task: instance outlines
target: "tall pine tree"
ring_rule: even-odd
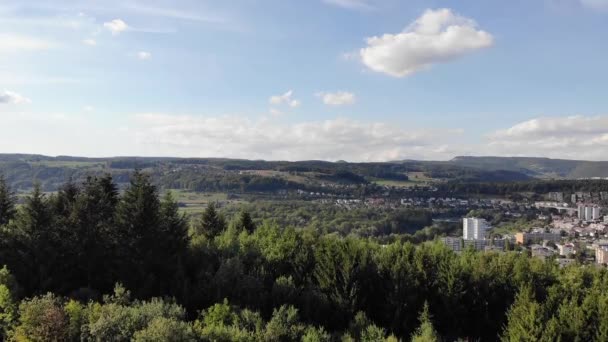
[[[412,336],[412,342],[435,342],[439,340],[437,333],[434,328],[432,324],[430,315],[429,311],[429,307],[427,302],[425,302],[424,306],[419,319],[420,325]]]
[[[246,231],[251,234],[255,231],[256,227],[253,221],[249,212],[244,210],[240,212],[237,223],[237,229],[240,231]]]
[[[218,212],[214,203],[209,203],[202,216],[200,220],[196,225],[196,233],[205,236],[206,238],[211,239],[220,234],[226,229],[226,222],[223,216]]]
[[[119,230],[117,236],[117,249],[120,264],[119,271],[120,278],[128,288],[139,289],[146,295],[155,292],[159,276],[158,271],[161,255],[163,250],[161,233],[160,202],[158,198],[157,188],[151,182],[149,176],[137,170],[131,177],[130,186],[125,190],[117,209],[117,226]]]
[[[14,195],[7,183],[5,177],[0,173],[0,226],[7,225],[10,220],[14,218],[16,212],[15,205],[16,200]]]
[[[518,341],[522,342],[529,341],[538,341],[543,334],[543,320],[542,307],[535,299],[530,285],[524,285],[520,290],[516,297],[515,301],[509,311],[508,316],[508,322],[505,328],[501,339],[505,342],[510,341]]]

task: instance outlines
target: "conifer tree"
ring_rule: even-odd
[[[11,232],[12,250],[16,263],[20,266],[13,268],[18,279],[22,282],[26,292],[48,290],[53,281],[61,277],[61,274],[54,274],[53,269],[58,261],[59,248],[61,240],[53,226],[53,216],[48,199],[37,183],[32,193],[26,198],[25,202],[16,218],[15,223]]]
[[[437,333],[434,328],[432,324],[431,319],[429,312],[429,307],[427,302],[425,302],[424,306],[419,319],[420,325],[412,336],[412,342],[434,342],[439,340]]]
[[[226,229],[226,222],[223,216],[218,212],[214,203],[209,203],[196,227],[197,233],[202,235],[209,239],[211,239],[220,234]]]
[[[249,212],[244,210],[240,212],[237,223],[237,227],[239,231],[246,231],[251,234],[255,231],[256,227],[253,221]]]
[[[6,180],[2,174],[0,174],[0,226],[6,225],[10,220],[14,218],[16,212],[15,205],[15,198],[13,193],[8,185]]]
[[[156,287],[159,276],[158,271],[164,254],[162,242],[160,211],[160,202],[158,198],[157,188],[152,184],[148,175],[136,171],[131,177],[130,185],[125,191],[117,208],[117,224],[118,230],[116,239],[118,256],[120,263],[120,280],[124,281],[128,288],[141,289],[142,293],[146,293]]]
[[[161,228],[164,241],[168,253],[175,255],[186,249],[188,241],[188,231],[187,220],[185,215],[179,213],[179,207],[171,192],[167,192],[164,196],[160,204],[160,210]]]
[[[542,308],[540,304],[536,302],[530,286],[526,285],[522,287],[508,313],[508,323],[503,332],[502,341],[519,341],[523,342],[528,341],[538,341],[543,334],[542,313]]]

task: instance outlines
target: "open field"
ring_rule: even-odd
[[[218,202],[222,204],[232,204],[241,202],[240,200],[228,199],[228,195],[226,193],[206,192],[199,192],[177,189],[169,189],[175,199],[180,205],[180,211],[184,212],[184,213],[197,215],[203,212],[209,203]]]
[[[402,187],[408,187],[436,182],[437,179],[430,178],[423,172],[408,172],[407,175],[409,180],[405,181],[385,179],[376,178],[371,181],[377,184],[383,186]]]
[[[34,161],[29,163],[33,166],[57,167],[75,168],[103,168],[105,165],[105,163],[99,162],[74,161],[73,161]]]
[[[408,176],[410,182],[432,182],[437,180],[427,176],[425,172],[407,172],[407,176]]]

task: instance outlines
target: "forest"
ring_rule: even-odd
[[[608,341],[608,274],[606,269],[576,265],[560,268],[551,260],[543,261],[518,252],[480,253],[468,250],[458,255],[434,240],[415,244],[408,241],[380,242],[377,238],[333,233],[320,228],[296,228],[288,223],[265,219],[247,210],[225,213],[211,203],[201,217],[191,220],[180,213],[170,193],[162,195],[146,173],[134,172],[127,187],[120,192],[110,175],[63,184],[57,193],[44,194],[38,186],[18,205],[11,187],[0,176],[0,266],[0,334],[3,340],[28,341],[450,341],[459,339],[489,341]]]

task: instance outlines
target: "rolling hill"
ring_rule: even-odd
[[[608,162],[597,162],[541,158],[499,157],[457,157],[449,161],[417,161],[413,160],[378,163],[361,163],[317,161],[313,160],[292,162],[214,158],[127,157],[93,158],[63,156],[54,157],[26,154],[0,154],[0,171],[15,190],[28,191],[37,181],[45,191],[53,191],[69,179],[77,181],[93,175],[111,174],[118,185],[126,185],[132,172],[137,168],[150,173],[160,187],[198,191],[246,192],[274,191],[281,189],[304,189],[318,192],[325,186],[342,187],[374,184],[396,186],[417,185],[449,181],[472,182],[502,182],[525,181],[535,179],[571,179],[601,177],[608,177]]]
[[[602,161],[593,161],[571,160],[543,158],[525,157],[477,157],[462,156],[453,158],[449,163],[453,165],[476,168],[481,170],[490,171],[502,170],[519,172],[537,178],[557,178],[572,179],[602,177],[608,177],[608,162]]]

